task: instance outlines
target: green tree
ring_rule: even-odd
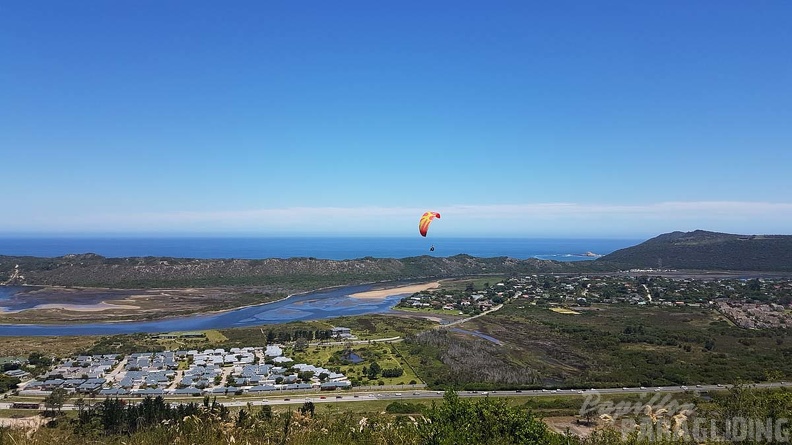
[[[11,377],[1,374],[0,375],[0,393],[15,389],[16,389],[18,385],[21,381],[18,377]]]
[[[82,397],[79,397],[74,403],[78,410],[78,415],[82,414],[86,404],[85,401]]]
[[[298,374],[298,378],[304,382],[310,382],[315,373],[312,371],[303,371]]]
[[[301,414],[305,415],[309,415],[313,417],[315,411],[315,407],[312,401],[306,401],[300,409]]]
[[[268,420],[272,419],[273,414],[271,405],[263,405],[260,411],[256,415],[258,419],[263,420]]]
[[[237,418],[235,424],[237,428],[245,428],[249,427],[252,422],[251,416],[247,410],[241,409],[238,413]]]
[[[52,365],[52,359],[48,357],[43,356],[40,352],[32,352],[27,359],[29,364],[38,368],[43,367],[48,367]]]
[[[60,414],[64,403],[69,397],[69,393],[66,389],[62,388],[55,388],[44,400],[45,408],[54,412],[56,409],[58,414]]]
[[[306,350],[308,346],[308,342],[306,338],[302,337],[298,338],[297,338],[294,344],[294,351],[297,352],[301,352]]]
[[[107,398],[102,402],[100,407],[101,417],[101,424],[106,434],[117,434],[121,432],[124,426],[125,415],[124,414],[124,402],[116,398],[114,399]]]
[[[379,375],[381,371],[381,367],[380,366],[377,362],[374,362],[369,366],[367,375],[369,379],[374,379]]]

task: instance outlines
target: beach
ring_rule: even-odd
[[[349,295],[351,297],[361,299],[380,299],[395,295],[406,294],[411,294],[431,289],[435,289],[440,287],[440,282],[434,282],[395,287],[361,292]]]

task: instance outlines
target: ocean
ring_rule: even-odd
[[[70,254],[92,253],[108,257],[127,257],[144,256],[210,259],[215,258],[257,259],[270,258],[310,257],[322,259],[341,260],[367,257],[384,258],[401,258],[425,255],[444,257],[462,254],[486,258],[504,256],[520,259],[534,258],[564,261],[590,260],[596,257],[584,256],[587,252],[603,255],[644,242],[638,239],[560,239],[538,238],[447,238],[341,237],[256,237],[242,238],[220,237],[45,237],[2,237],[0,241],[0,255],[17,256],[55,257]]]

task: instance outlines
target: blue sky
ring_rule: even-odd
[[[4,188],[0,234],[130,233],[259,235],[319,234],[416,235],[419,214],[431,208],[444,216],[432,226],[437,236],[595,236],[628,238],[696,228],[742,233],[789,233],[792,216],[792,56],[792,3],[783,1],[551,2],[328,2],[80,1],[19,1],[0,4],[0,171]]]

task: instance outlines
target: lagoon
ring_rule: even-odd
[[[350,297],[350,295],[371,290],[376,286],[372,284],[334,288],[295,295],[282,300],[223,312],[152,321],[92,323],[85,323],[66,325],[24,325],[0,324],[0,336],[71,336],[123,334],[145,332],[149,333],[214,329],[222,329],[284,323],[295,321],[318,320],[344,316],[386,313],[406,294],[394,294],[382,299],[361,299]],[[3,294],[6,298],[10,297],[8,290],[13,288],[5,288]]]

